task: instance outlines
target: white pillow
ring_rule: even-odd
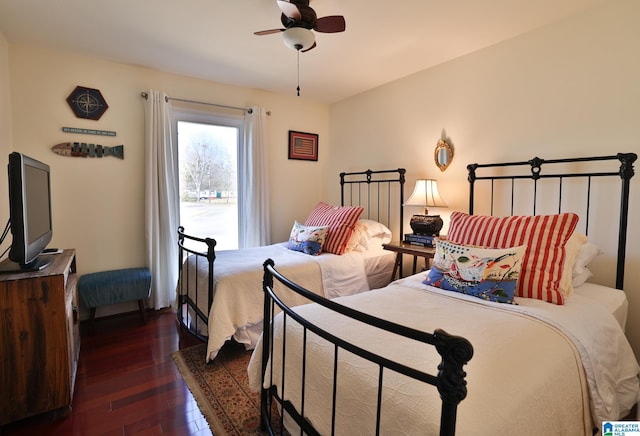
[[[565,260],[559,286],[559,291],[565,296],[571,295],[574,291],[572,282],[574,266],[579,252],[582,246],[587,243],[588,239],[586,235],[574,231],[565,245]]]
[[[582,273],[573,276],[572,283],[572,288],[576,288],[580,286],[585,283],[587,279],[591,277],[593,275],[591,271],[587,268],[585,266]]]
[[[382,249],[382,245],[390,242],[391,241],[391,237],[387,236],[374,236],[370,238],[366,241],[366,242],[366,250],[369,250]],[[365,251],[365,249],[362,249],[362,251]]]
[[[392,235],[391,230],[383,224],[373,220],[365,219],[361,219],[356,222],[355,229],[347,245],[347,250],[360,252],[381,247],[382,245],[391,241]]]
[[[597,245],[587,242],[581,246],[578,252],[573,266],[572,277],[572,285],[574,288],[583,284],[592,275],[591,271],[586,266],[597,256],[602,253]]]
[[[595,257],[601,253],[601,251],[598,246],[592,243],[588,242],[581,246],[577,254],[573,268],[573,275],[578,275],[583,273],[587,266]]]

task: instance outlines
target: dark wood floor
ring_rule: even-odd
[[[0,432],[2,436],[17,435],[143,435],[212,435],[208,425],[170,356],[172,351],[198,344],[197,340],[179,329],[174,311],[166,310],[148,313],[147,325],[143,324],[138,312],[115,317],[97,319],[92,332],[84,322],[81,327],[81,349],[71,415],[67,418],[56,421],[52,414],[44,414],[6,425]],[[634,410],[627,419],[637,420]]]
[[[170,356],[173,351],[193,345],[199,342],[179,329],[174,311],[149,312],[147,325],[143,324],[139,313],[135,313],[96,320],[92,332],[84,322],[81,328],[81,349],[71,415],[65,419],[55,421],[52,414],[45,414],[7,425],[1,430],[2,436],[31,434],[56,435],[212,435],[208,425]]]

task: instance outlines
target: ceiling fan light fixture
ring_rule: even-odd
[[[302,27],[293,27],[288,29],[283,32],[283,39],[286,46],[290,48],[295,50],[302,51],[309,49],[313,45],[315,41],[315,37],[314,33],[310,30]]]

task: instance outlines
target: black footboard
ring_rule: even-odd
[[[467,395],[464,366],[473,356],[473,347],[465,338],[450,335],[441,329],[430,333],[417,330],[360,312],[319,296],[299,286],[280,274],[274,267],[274,262],[270,259],[264,263],[263,287],[265,294],[264,317],[264,328],[262,348],[262,362],[263,386],[261,398],[262,422],[264,428],[271,434],[284,431],[283,410],[291,417],[305,434],[320,434],[307,419],[308,414],[305,410],[305,390],[310,392],[314,389],[312,380],[304,377],[309,364],[306,344],[307,332],[311,332],[329,342],[335,347],[333,398],[327,398],[327,402],[332,402],[332,411],[331,422],[335,423],[336,409],[336,393],[338,388],[335,376],[338,363],[338,350],[344,350],[374,363],[379,370],[377,391],[376,434],[381,434],[380,421],[382,405],[382,376],[388,371],[399,373],[411,378],[417,383],[424,383],[437,387],[442,403],[439,426],[441,435],[455,435],[457,406]],[[437,375],[430,374],[382,356],[336,336],[311,322],[284,304],[274,292],[274,277],[292,291],[335,312],[365,324],[394,334],[399,338],[407,338],[417,343],[434,345],[441,357],[441,361],[437,368]],[[281,361],[284,362],[287,340],[284,336],[281,349],[275,350],[273,324],[276,305],[283,311],[283,324],[294,322],[302,326],[302,379],[300,383],[300,391],[301,404],[297,407],[289,401],[283,401],[285,386],[285,368],[288,364],[275,369],[270,363],[270,357],[275,353],[282,353]],[[264,388],[265,380],[274,380],[274,372],[282,380],[280,385]],[[287,383],[287,389],[291,389],[291,383]],[[332,425],[331,435],[335,431]]]
[[[200,339],[206,340],[207,335],[208,314],[213,301],[213,287],[215,252],[216,240],[211,238],[200,238],[184,234],[184,227],[180,226],[178,230],[178,243],[179,255],[177,295],[177,317],[182,327]],[[199,289],[197,277],[199,265],[207,264],[208,276],[207,289]],[[199,308],[197,303],[201,298],[205,293],[207,301],[207,313]]]

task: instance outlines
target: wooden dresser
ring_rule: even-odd
[[[0,426],[21,419],[44,412],[55,411],[58,416],[66,416],[70,413],[80,347],[79,321],[75,250],[65,250],[59,254],[54,254],[52,263],[41,271],[4,274],[0,276]]]

